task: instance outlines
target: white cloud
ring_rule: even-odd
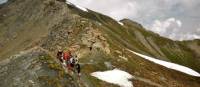
[[[196,28],[196,33],[199,33],[200,35],[200,23],[197,29]]]
[[[118,69],[113,69],[115,70],[110,70],[102,72],[98,72],[100,71],[96,72],[90,74],[95,77],[96,77],[101,80],[106,81],[106,82],[116,84],[122,87],[133,87],[132,82],[128,80],[133,78],[133,76],[128,73],[124,71],[122,71]]]
[[[179,40],[181,41],[184,40],[189,40],[196,39],[200,39],[200,35],[188,33],[184,34],[179,34],[179,36],[176,36],[180,38]]]
[[[187,33],[181,32],[182,30],[182,22],[179,20],[172,17],[173,18],[169,18],[163,21],[157,20],[155,20],[150,28],[147,29],[151,29],[149,30],[153,31],[161,35],[162,36],[167,37],[174,40],[181,40],[179,41],[185,40],[200,39],[200,35],[196,34],[200,31],[200,29],[196,29],[196,32],[185,32]]]
[[[177,23],[180,28],[182,26],[182,22],[179,20],[177,20]]]
[[[199,29],[198,27],[197,32],[200,33],[200,28]]]
[[[156,19],[150,28],[150,30],[160,34],[162,35],[166,35],[167,33],[167,31],[170,31],[168,30],[173,31],[174,31],[180,28],[181,28],[182,24],[182,22],[181,21],[174,18],[169,18],[163,21],[157,20]]]

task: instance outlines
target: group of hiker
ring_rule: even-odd
[[[60,49],[57,53],[57,59],[59,59],[59,60],[63,66],[67,68],[69,72],[70,71],[77,72],[78,76],[80,76],[80,72],[81,68],[80,70],[80,64],[78,62],[77,55],[72,55],[71,51],[67,51],[65,52],[61,50]]]

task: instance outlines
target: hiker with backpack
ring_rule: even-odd
[[[62,64],[63,62],[63,51],[62,50],[58,50],[57,54],[57,58]]]
[[[79,63],[78,62],[75,66],[75,68],[79,78],[80,78],[81,72],[80,74],[81,68]]]
[[[60,49],[57,53],[57,59],[59,59],[59,60],[62,64],[62,65],[68,69],[68,71],[72,71],[77,73],[77,74],[80,79],[80,74],[81,68],[79,62],[78,64],[78,60],[77,55],[72,55],[72,51],[71,50],[65,51],[64,52],[61,50]]]
[[[70,64],[70,58],[72,57],[71,52],[70,50],[65,52],[64,51],[63,56],[64,64],[63,65],[68,68],[69,71],[71,69]]]
[[[74,72],[76,72],[80,78],[80,74],[81,68],[79,62],[78,64],[78,59],[76,55],[70,58],[70,65],[74,70]]]

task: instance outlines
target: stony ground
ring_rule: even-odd
[[[49,56],[46,52],[39,49],[30,49],[32,50],[24,51],[21,54],[15,55],[10,58],[0,62],[0,81],[1,79],[0,86],[3,87],[43,87],[47,86],[50,87],[77,87],[76,82],[72,79],[75,79],[69,75],[65,74],[64,70],[62,68],[58,62],[54,61],[54,59]]]
[[[169,69],[148,61],[125,50],[128,49],[153,57],[187,66],[199,72],[200,72],[200,56],[198,48],[200,47],[200,40],[180,42],[169,40],[149,31],[147,31],[139,24],[127,19],[120,21],[125,24],[123,26],[119,24],[114,20],[104,15],[89,10],[85,12],[77,8],[73,5],[68,5],[62,0],[11,0],[0,9],[0,76],[0,87],[44,87],[48,86],[49,87],[116,87],[116,85],[110,84],[92,77],[90,73],[97,71],[103,71],[117,68],[125,71],[136,77],[130,81],[132,81],[135,87],[200,87],[200,78],[194,77]],[[65,50],[72,49],[75,54],[77,54],[81,64],[82,72],[81,78],[79,81],[74,74],[67,73],[56,59],[55,55],[58,50],[59,49]]]

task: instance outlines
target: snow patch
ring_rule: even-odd
[[[123,26],[124,24],[123,23],[118,21],[118,25],[119,24]]]
[[[88,12],[88,10],[87,9],[76,4],[72,4],[71,2],[67,1],[66,2],[67,4],[76,6],[78,8],[81,10],[86,11],[84,12]]]
[[[86,12],[87,12],[89,11],[85,8],[78,5],[75,5],[76,7]]]
[[[67,1],[65,2],[69,5],[71,5],[73,4]]]
[[[197,72],[187,67],[173,63],[168,62],[156,59],[156,58],[151,57],[141,54],[138,53],[128,49],[128,51],[129,51],[141,57],[143,57],[143,58],[153,62],[160,65],[164,66],[168,68],[182,72],[192,76],[200,77],[200,74]]]
[[[112,83],[118,85],[122,87],[133,87],[132,82],[128,80],[133,78],[133,76],[128,73],[124,71],[122,71],[118,69],[112,69],[114,70],[110,70],[101,72],[100,71],[91,73],[91,75],[101,80],[105,81],[109,83]]]

